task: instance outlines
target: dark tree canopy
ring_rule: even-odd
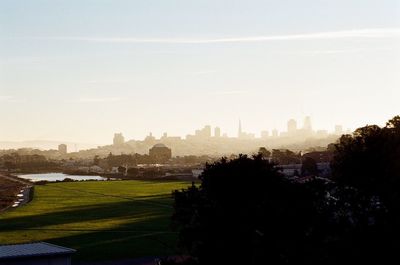
[[[262,155],[262,157],[267,159],[268,158],[271,156],[271,152],[269,151],[264,147],[260,147],[258,151],[258,154]]]
[[[400,117],[396,116],[392,120],[388,121],[386,126],[382,128],[375,125],[362,127],[358,129],[351,135],[343,135],[335,146],[334,159],[331,166],[333,171],[334,179],[340,184],[354,187],[367,194],[380,196],[388,205],[399,206],[400,192]]]
[[[175,200],[173,222],[179,233],[179,246],[184,253],[193,257],[192,264],[283,264],[334,265],[350,263],[355,264],[394,264],[393,259],[398,260],[400,228],[400,117],[395,117],[382,128],[374,125],[357,129],[352,135],[343,135],[335,146],[329,146],[335,153],[332,164],[333,180],[317,178],[305,183],[283,177],[276,164],[270,162],[261,154],[250,158],[243,155],[229,160],[225,158],[207,166],[201,177],[201,185],[195,185],[185,190],[173,192]],[[286,162],[297,159],[297,154],[273,150],[272,156]],[[317,171],[315,161],[304,161],[304,171]]]
[[[282,150],[278,149],[273,149],[272,152],[272,160],[277,163],[282,164],[295,164],[300,162],[301,160],[301,156],[299,153],[295,153],[289,150],[285,149]]]
[[[310,175],[317,176],[319,172],[316,161],[313,158],[307,157],[302,161],[301,174],[302,176],[306,176]]]
[[[354,195],[352,190],[338,190],[325,181],[317,180],[305,184],[293,183],[281,175],[275,165],[265,160],[260,155],[252,158],[241,156],[232,160],[224,159],[207,167],[201,178],[201,186],[193,186],[186,190],[175,192],[175,212],[173,217],[174,223],[179,232],[179,243],[184,252],[195,258],[196,264],[340,264],[346,260],[360,261],[362,245],[356,245],[362,241],[353,227],[357,225],[362,230],[370,220],[379,221],[376,217],[381,213],[368,200],[362,202],[371,210],[362,212],[358,207],[360,201]],[[357,246],[349,252],[349,245]]]

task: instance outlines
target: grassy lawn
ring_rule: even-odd
[[[125,181],[111,181],[109,182],[85,182],[55,183],[35,187],[35,196],[33,201],[27,205],[0,215],[0,244],[6,244],[39,241],[44,241],[73,248],[78,250],[75,259],[80,260],[107,260],[119,258],[130,258],[146,256],[173,254],[176,236],[170,229],[170,218],[172,211],[171,191],[189,186],[188,182]]]

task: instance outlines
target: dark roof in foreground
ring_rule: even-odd
[[[59,246],[44,242],[40,242],[36,243],[21,244],[9,245],[0,245],[0,259],[18,258],[38,256],[47,256],[67,254],[71,254],[77,251],[76,250]]]

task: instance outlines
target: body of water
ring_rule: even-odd
[[[27,179],[34,182],[41,181],[61,181],[67,178],[79,181],[82,180],[105,180],[107,179],[100,176],[93,175],[87,176],[89,175],[69,175],[61,173],[41,173],[39,174],[22,174],[17,176],[21,178]]]

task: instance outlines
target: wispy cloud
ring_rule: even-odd
[[[310,55],[330,55],[354,53],[362,53],[366,52],[371,53],[369,52],[389,51],[393,51],[394,49],[395,48],[387,47],[384,47],[380,48],[366,48],[346,49],[338,49],[318,50],[314,50],[294,51],[284,51],[278,52],[276,53],[287,54],[291,54]]]
[[[0,101],[7,101],[13,97],[10,96],[0,96]]]
[[[377,28],[375,29],[360,29],[336,31],[309,33],[297,34],[275,35],[248,36],[246,37],[231,37],[209,38],[151,38],[129,37],[96,37],[74,36],[37,37],[32,37],[36,39],[57,40],[79,41],[94,42],[123,43],[149,43],[172,44],[202,44],[225,43],[236,43],[257,42],[280,41],[305,40],[324,40],[335,39],[370,38],[400,38],[400,28]]]
[[[209,95],[213,95],[217,96],[220,95],[228,95],[245,94],[249,92],[245,90],[233,90],[231,91],[217,91],[209,93]]]
[[[204,70],[202,71],[196,71],[190,72],[187,74],[196,75],[204,75],[213,74],[217,72],[216,70]]]
[[[9,103],[19,103],[26,102],[26,99],[22,99],[16,98],[12,96],[1,96],[0,94],[0,102]]]
[[[81,98],[74,100],[73,101],[73,102],[84,103],[98,103],[113,102],[117,102],[122,100],[122,98],[116,97],[104,97],[100,98]]]
[[[113,79],[105,79],[101,80],[90,80],[85,83],[92,84],[121,84],[129,82],[127,81],[129,80]]]

